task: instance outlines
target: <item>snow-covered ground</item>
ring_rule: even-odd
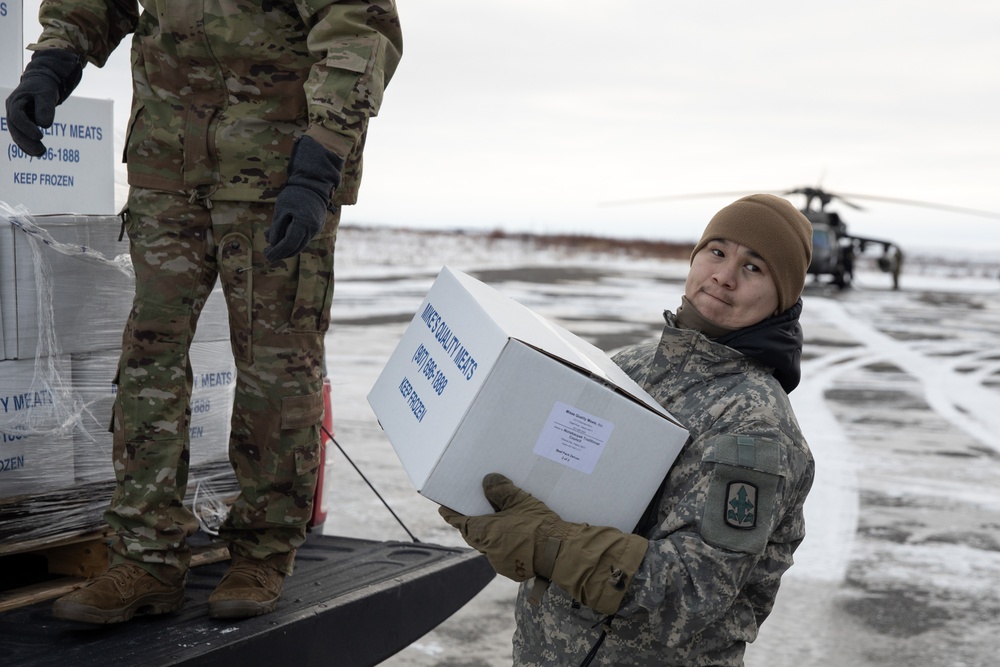
[[[915,259],[904,267],[900,291],[892,291],[888,275],[859,270],[855,289],[839,292],[820,285],[807,285],[803,322],[806,338],[802,384],[790,397],[817,462],[816,482],[807,504],[808,535],[784,581],[775,610],[746,654],[748,667],[907,665],[968,667],[993,664],[1000,651],[1000,322],[1000,284],[995,267],[971,270],[922,264]],[[346,227],[338,240],[334,326],[328,339],[328,371],[334,383],[336,438],[408,527],[422,541],[465,546],[455,531],[439,518],[434,504],[415,493],[364,397],[443,264],[464,270],[611,353],[625,345],[659,335],[662,310],[679,304],[687,262],[555,249],[517,240]],[[446,623],[383,664],[393,666],[509,666],[515,584],[499,577]],[[334,501],[324,531],[369,538],[405,540],[409,537],[349,465],[339,459],[329,486]]]

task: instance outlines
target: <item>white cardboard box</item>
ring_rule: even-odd
[[[69,400],[58,394],[51,385],[47,385],[44,372],[36,379],[36,363],[34,359],[0,361],[0,498],[39,493],[70,487],[73,483],[74,456],[72,434],[58,430],[61,418],[59,401]],[[46,360],[42,367],[50,365],[56,380],[70,378],[70,360],[65,357],[54,357]]]
[[[16,87],[19,83],[25,51],[23,41],[23,0],[0,1],[0,87]]]
[[[220,279],[217,279],[215,286],[200,314],[195,335],[193,339],[194,343],[224,342],[228,345],[230,341],[230,334],[228,314],[228,309]]]
[[[546,503],[565,520],[632,530],[687,438],[687,432],[599,349],[543,318],[494,289],[462,273],[444,267],[367,397],[414,486],[427,498],[467,515],[492,513],[480,486],[485,473],[500,472]]]
[[[134,297],[134,277],[117,267],[130,265],[128,238],[118,241],[122,221],[116,216],[59,215],[30,217],[30,221],[50,236],[58,246],[37,241],[0,214],[0,353],[0,358],[25,359],[37,356],[40,332],[52,334],[59,352],[69,354],[120,349],[122,333]],[[220,282],[217,281],[199,319],[195,342],[229,341],[228,313]],[[51,315],[39,310],[39,284],[51,300]]]
[[[88,214],[109,215],[114,213],[114,170],[115,160],[113,122],[113,101],[73,95],[57,107],[54,121],[50,127],[43,130],[43,144],[47,153],[37,158],[26,154],[11,140],[5,112],[0,112],[0,141],[3,147],[3,158],[0,162],[0,198],[11,206],[24,205],[32,214],[57,214],[70,212]],[[4,86],[0,91],[0,99],[6,100],[13,89]]]
[[[3,290],[1,285],[0,288],[0,360],[4,359],[6,355],[4,351],[5,344],[4,343],[4,338],[2,320],[4,314],[3,299]],[[0,224],[4,224],[1,221]]]
[[[36,259],[29,235],[5,217],[0,217],[0,301],[4,342],[4,356],[8,359],[30,359],[36,357],[40,332],[54,334],[59,352],[67,354],[120,348],[122,331],[132,302],[134,278],[119,269],[89,259],[84,248],[114,260],[124,254],[127,261],[128,243],[118,240],[121,225],[118,216],[68,216],[37,216],[31,220],[69,253],[75,247],[77,254],[64,254],[55,247],[41,243],[37,246],[40,260]],[[50,297],[51,315],[39,312],[39,284]]]

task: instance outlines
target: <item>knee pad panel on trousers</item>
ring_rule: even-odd
[[[113,416],[111,426],[113,463],[118,480],[123,483],[126,477],[133,481],[137,478],[155,480],[157,484],[163,484],[179,491],[182,497],[187,484],[189,464],[189,450],[186,437],[188,425],[187,420],[178,425],[177,432],[160,423],[144,422],[141,415],[136,414],[136,410],[125,410],[120,393],[113,406]]]

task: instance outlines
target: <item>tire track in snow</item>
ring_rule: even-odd
[[[927,346],[926,341],[907,342],[898,340],[882,332],[863,318],[850,313],[846,306],[827,300],[826,313],[835,322],[844,322],[846,328],[868,351],[882,360],[892,363],[920,382],[926,401],[934,412],[987,447],[1000,453],[1000,404],[996,393],[983,385],[984,373],[994,366],[990,363],[980,372],[966,373],[958,370],[973,360],[982,358],[980,352],[954,357],[939,357],[934,355],[935,348]]]
[[[860,348],[849,348],[803,362],[801,383],[789,396],[801,428],[816,461],[815,479],[805,505],[806,537],[795,556],[795,566],[789,571],[788,576],[840,582],[845,577],[858,524],[859,498],[855,458],[850,440],[826,404],[824,393],[843,372],[871,360]],[[819,310],[815,302],[810,300],[810,311]]]
[[[788,575],[835,581],[844,580],[858,524],[859,499],[858,462],[850,440],[826,404],[824,394],[843,373],[877,362],[891,363],[920,382],[926,402],[934,412],[987,447],[1000,452],[1000,415],[996,393],[981,384],[1000,365],[981,351],[955,357],[938,357],[936,348],[928,348],[926,341],[903,342],[883,333],[836,300],[825,298],[811,298],[808,303],[808,319],[821,321],[849,333],[860,344],[802,362],[802,383],[789,397],[816,461],[816,480],[805,505],[807,537],[796,554],[796,565]]]

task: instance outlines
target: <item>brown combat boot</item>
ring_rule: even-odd
[[[211,618],[230,619],[253,617],[271,612],[276,608],[282,590],[285,574],[271,567],[264,561],[234,556],[232,564],[209,598],[209,614]]]
[[[142,568],[132,563],[123,563],[114,566],[82,587],[56,600],[53,606],[53,615],[59,619],[89,623],[104,624],[125,622],[138,614],[163,614],[179,610],[183,605],[185,591],[183,581],[177,584],[165,584]]]

